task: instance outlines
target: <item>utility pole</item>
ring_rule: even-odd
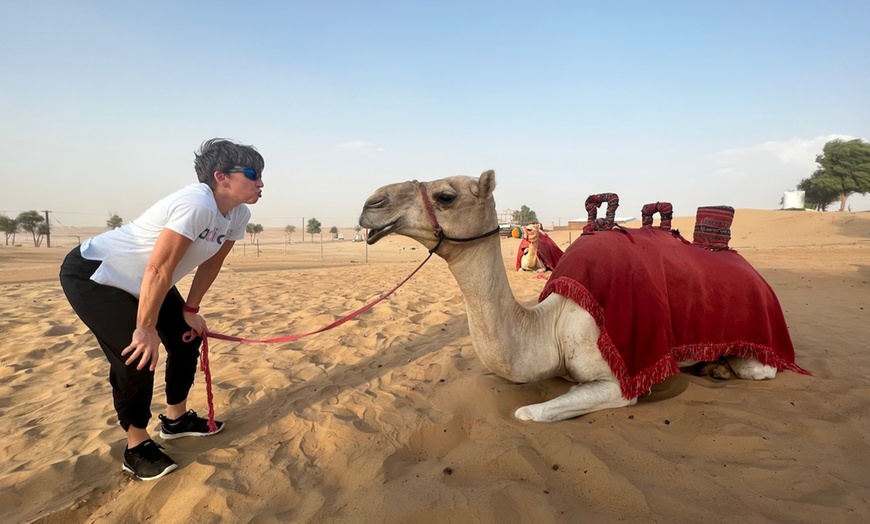
[[[47,225],[46,232],[46,247],[49,248],[51,247],[50,240],[50,226],[49,215],[50,211],[48,210],[44,210],[45,215],[46,227]]]

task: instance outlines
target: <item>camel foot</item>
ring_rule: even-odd
[[[534,409],[538,406],[534,405],[530,405],[519,408],[515,411],[514,415],[517,419],[525,421],[539,421],[541,414],[542,408]]]
[[[726,357],[727,362],[738,378],[749,380],[765,380],[775,378],[777,371],[775,367],[764,365],[753,359],[746,359],[738,357]]]
[[[729,380],[734,378],[731,368],[724,362],[712,362],[703,366],[699,373],[700,376],[708,376],[712,378],[723,380]]]

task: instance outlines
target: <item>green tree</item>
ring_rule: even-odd
[[[39,247],[37,236],[45,233],[40,233],[40,225],[44,223],[45,221],[44,217],[34,210],[30,210],[19,214],[16,220],[18,222],[20,230],[31,233],[33,240],[34,246]]]
[[[336,226],[332,226],[329,231],[332,235],[334,240],[337,238],[339,231],[337,227]]]
[[[246,233],[250,234],[251,238],[250,242],[253,244],[256,240],[256,236],[264,230],[263,226],[260,224],[254,224],[248,223],[246,227]]]
[[[521,225],[526,225],[532,222],[537,222],[538,220],[536,216],[536,213],[525,205],[522,205],[519,211],[514,211],[512,217],[513,222],[517,223]]]
[[[307,223],[306,232],[311,235],[311,240],[313,243],[313,235],[321,233],[321,222],[314,218],[310,218]]]
[[[290,242],[290,238],[292,234],[293,233],[294,233],[296,229],[296,225],[286,225],[284,229],[285,234],[285,238],[288,243]]]
[[[818,170],[812,177],[804,179],[797,185],[797,189],[805,192],[805,207],[819,211],[826,211],[828,206],[839,199],[839,191],[837,181],[834,177],[827,175],[820,175]]]
[[[840,202],[840,211],[845,211],[848,197],[856,193],[864,195],[870,191],[870,144],[859,139],[845,141],[838,139],[825,143],[822,154],[815,158],[820,167],[811,178],[824,179],[816,183],[820,186],[828,186],[832,184],[836,186]],[[831,177],[829,181],[826,177]]]
[[[5,215],[0,215],[0,229],[5,235],[5,245],[9,246],[9,241],[11,236],[13,246],[15,242],[15,235],[19,229],[19,225],[17,220],[11,218]]]
[[[123,220],[116,212],[112,212],[109,219],[107,220],[106,225],[111,229],[115,229],[121,227],[123,224]]]

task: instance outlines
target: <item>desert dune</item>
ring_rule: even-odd
[[[228,426],[217,436],[161,442],[180,469],[157,481],[139,482],[120,471],[124,441],[112,405],[107,363],[93,337],[68,306],[56,277],[60,262],[76,243],[102,229],[70,228],[52,237],[52,247],[27,247],[31,240],[19,234],[17,247],[0,245],[0,462],[1,522],[530,522],[862,522],[870,518],[870,359],[867,355],[870,313],[870,213],[737,210],[730,243],[770,282],[782,305],[799,364],[814,375],[783,372],[771,381],[718,380],[682,373],[654,387],[636,406],[599,412],[552,424],[517,421],[511,414],[519,406],[551,398],[571,385],[562,379],[516,385],[491,374],[477,359],[469,338],[462,296],[445,263],[436,256],[391,297],[335,329],[285,344],[250,344],[211,340],[210,355],[216,413]],[[344,242],[294,233],[288,244],[281,228],[266,229],[255,244],[239,242],[201,308],[212,332],[250,338],[269,338],[317,330],[376,298],[402,280],[427,256],[426,250],[411,240],[393,235],[373,246],[351,241],[355,231],[346,228]],[[520,302],[534,304],[546,280],[513,269],[519,239],[502,238],[502,253],[512,290]],[[199,374],[188,404],[202,414],[207,411],[204,379]],[[152,429],[164,402],[160,363],[154,399]],[[580,231],[547,231],[563,250]],[[677,217],[672,225],[691,240],[694,217]],[[184,294],[190,277],[178,284]]]

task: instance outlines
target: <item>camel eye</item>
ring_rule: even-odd
[[[449,205],[456,200],[456,194],[446,193],[442,193],[438,195],[437,194],[436,199],[437,203],[444,205]]]

